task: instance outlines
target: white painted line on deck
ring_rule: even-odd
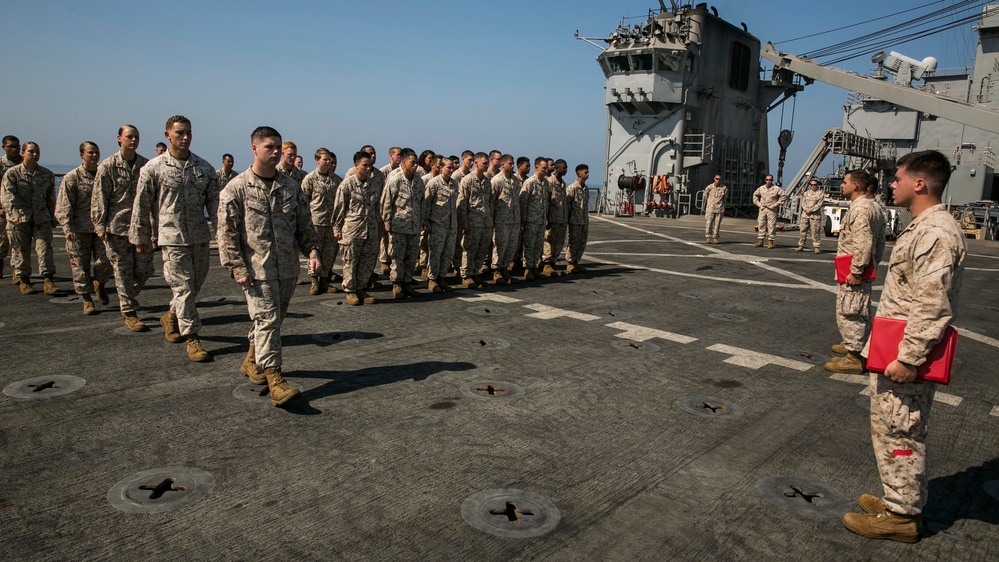
[[[959,406],[963,399],[960,397],[950,394],[937,391],[934,396],[934,401],[956,407]]]
[[[807,363],[788,359],[774,355],[762,353],[721,344],[715,344],[706,349],[730,355],[731,356],[723,362],[738,365],[756,370],[769,364],[773,364],[786,367],[803,372],[811,368],[814,365]]]
[[[991,410],[989,415],[994,416],[999,417],[999,405],[995,405]]]
[[[969,330],[964,328],[956,327],[955,328],[961,336],[989,345],[993,347],[999,348],[999,340]]]
[[[669,275],[694,278],[705,280],[739,284],[749,286],[772,287],[795,289],[804,289],[809,290],[821,288],[815,286],[787,283],[772,282],[711,276],[689,273],[625,263],[601,258],[600,262],[627,268],[654,272]]]
[[[830,379],[853,384],[869,385],[870,377],[866,375],[845,374],[837,373],[830,376]]]
[[[607,222],[649,235],[673,241],[679,243],[699,248],[713,253],[724,254],[729,253],[712,246],[686,240],[672,236],[655,232],[602,217],[596,215],[595,219]]]
[[[605,325],[614,329],[623,330],[623,332],[616,334],[616,337],[624,339],[642,342],[657,338],[683,344],[687,344],[697,340],[697,338],[665,331],[648,328],[623,322],[616,322]]]
[[[602,318],[599,316],[571,311],[540,304],[527,304],[524,307],[538,312],[527,314],[528,317],[546,320],[557,318],[566,317],[584,321],[592,321]]]
[[[516,298],[494,293],[473,293],[468,296],[458,297],[458,300],[471,302],[484,300],[502,303],[515,303],[522,302],[522,299],[518,299]]]

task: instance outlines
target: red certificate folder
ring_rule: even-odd
[[[867,359],[867,369],[874,372],[883,373],[889,364],[898,357],[898,348],[904,336],[906,321],[875,316],[873,319],[870,340],[869,355]],[[928,355],[925,362],[917,367],[917,380],[925,381],[945,385],[949,383],[958,337],[957,331],[949,325],[942,338],[933,348]]]
[[[848,255],[843,255],[835,257],[836,280],[838,284],[846,284],[846,278],[852,273],[852,266],[853,254]],[[876,279],[876,266],[872,257],[871,261],[863,271],[860,279],[866,281]]]

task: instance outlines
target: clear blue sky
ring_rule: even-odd
[[[79,164],[77,144],[86,139],[99,143],[104,157],[116,150],[116,127],[127,122],[137,125],[143,135],[139,152],[150,157],[168,116],[179,112],[194,121],[192,150],[219,167],[222,152],[234,153],[238,170],[250,164],[249,133],[258,125],[271,125],[297,144],[311,170],[313,150],[322,145],[339,154],[341,173],[359,145],[374,144],[384,165],[391,144],[457,155],[463,149],[498,149],[519,156],[547,155],[603,170],[605,111],[602,102],[603,75],[594,61],[598,49],[572,38],[575,30],[590,37],[610,34],[623,16],[640,16],[659,4],[655,0],[491,2],[306,2],[212,1],[134,2],[97,0],[90,2],[36,0],[5,6],[0,31],[5,47],[0,132],[40,143],[43,164]],[[734,23],[744,22],[762,42],[794,38],[925,4],[930,0],[866,2],[855,0],[820,3],[780,0],[754,2],[715,0],[720,16]],[[792,174],[813,148],[824,129],[841,126],[845,91],[815,83],[798,96],[795,120],[796,134],[784,176]],[[966,64],[974,55],[975,41],[969,25],[962,31],[895,48],[916,59],[936,55],[941,68]],[[800,53],[875,30],[887,21],[787,44],[785,51]],[[866,73],[872,65],[865,56],[839,66]],[[771,145],[776,146],[779,110],[771,115]],[[784,117],[785,128],[790,122],[789,105]]]

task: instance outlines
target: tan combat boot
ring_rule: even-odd
[[[290,386],[282,377],[280,367],[267,367],[263,372],[269,388],[269,392],[274,406],[280,406],[300,396],[301,392],[297,389]]]
[[[916,543],[919,539],[919,526],[921,518],[919,515],[913,516],[897,514],[887,511],[873,514],[847,513],[843,518],[844,526],[851,531],[864,537],[876,539],[888,539],[905,543]]]
[[[19,290],[22,295],[31,295],[37,292],[31,285],[31,284],[27,282],[22,281],[18,284],[20,285]]]
[[[500,272],[503,277],[507,283],[512,284],[518,281],[512,276],[509,268],[503,268]]]
[[[104,285],[97,280],[93,280],[92,285],[93,283],[94,292],[99,302],[103,305],[109,305],[109,298]]]
[[[361,300],[364,304],[374,304],[377,302],[375,298],[363,291],[358,291],[357,295]]]
[[[451,286],[442,278],[437,281],[438,286],[445,292],[451,292],[455,289]]]
[[[403,285],[400,283],[393,283],[392,288],[392,294],[395,299],[403,299],[407,296],[404,291]]]
[[[487,275],[490,273],[491,269],[489,265],[484,264],[480,266],[479,270],[479,274],[482,275]]]
[[[432,293],[441,293],[445,291],[440,287],[436,281],[430,280],[428,283],[428,291]]]
[[[541,277],[545,278],[553,276],[557,276],[559,274],[555,270],[550,263],[545,263],[545,264],[541,273]]]
[[[196,362],[204,362],[208,360],[209,355],[202,345],[199,336],[196,334],[190,334],[187,338],[186,352],[190,360]]]
[[[572,263],[569,263],[565,271],[566,274],[570,274],[577,273],[578,269],[576,265]]]
[[[248,352],[241,366],[241,373],[247,376],[249,380],[252,384],[259,385],[267,384],[267,379],[262,372],[257,366],[255,362],[255,346],[251,344]]]
[[[347,304],[355,306],[363,305],[361,300],[356,293],[352,292],[348,292],[346,295],[346,300]]]
[[[507,280],[502,274],[500,270],[496,270],[493,274],[493,282],[498,285],[507,284]]]
[[[59,293],[59,290],[54,283],[53,279],[50,275],[44,278],[43,292],[47,295],[54,295]]]
[[[858,501],[859,506],[868,514],[875,514],[887,511],[887,508],[882,499],[881,499],[869,494],[862,494]]]
[[[390,264],[382,263],[380,270],[381,275],[389,275],[391,271],[391,267]]]
[[[473,289],[479,286],[477,282],[471,277],[462,277],[462,286],[466,288]]]
[[[754,247],[762,247],[763,245],[763,239],[759,239],[754,243]]]
[[[420,292],[410,285],[411,284],[405,283],[407,284],[402,284],[402,288],[403,292],[406,297],[418,297],[422,295]]]
[[[719,243],[719,239],[717,237],[713,237],[712,242],[712,244],[717,244]]]
[[[527,267],[529,268],[525,268],[525,272],[524,277],[525,281],[532,281],[536,280],[536,273],[534,268]]]
[[[97,314],[93,300],[87,295],[83,297],[83,315],[93,315]]]
[[[179,333],[179,329],[176,317],[172,311],[173,310],[168,310],[160,319],[160,323],[164,330],[164,336],[166,340],[171,343],[180,343],[184,341],[184,337]]]
[[[774,249],[775,246],[773,241],[771,239],[767,244],[767,249]]]
[[[136,332],[143,332],[148,331],[148,327],[140,320],[135,312],[128,312],[122,314],[125,326],[129,331]]]
[[[311,280],[311,284],[309,292],[310,295],[315,296],[320,294],[320,283],[318,277],[313,277]]]
[[[428,269],[424,267],[420,273],[420,279],[423,281],[429,281],[429,274]]]
[[[821,254],[821,252],[819,248],[814,248],[813,253],[816,254]]]
[[[851,374],[864,374],[864,367],[863,360],[859,353],[850,351],[845,357],[838,357],[824,364],[824,368],[828,371],[836,373]]]
[[[832,346],[831,345],[831,350],[835,353],[843,355],[848,355],[849,351],[845,346],[845,342],[841,342]]]
[[[802,245],[798,245],[795,249],[794,251],[797,252],[803,252],[804,248]]]

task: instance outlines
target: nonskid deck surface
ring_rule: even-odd
[[[0,284],[0,343],[4,363],[0,386],[38,377],[29,391],[44,394],[72,386],[66,375],[86,379],[81,389],[48,398],[0,397],[0,507],[2,559],[353,559],[357,560],[468,559],[644,560],[726,558],[799,560],[805,553],[821,559],[991,559],[999,548],[999,390],[993,381],[999,356],[999,249],[971,243],[957,326],[962,329],[954,384],[938,392],[929,429],[930,498],[925,515],[927,534],[917,546],[867,540],[845,531],[837,515],[880,487],[870,443],[864,377],[832,376],[820,366],[836,341],[832,261],[835,239],[825,239],[824,254],[793,253],[797,233],[781,234],[776,249],[754,248],[750,221],[726,220],[720,245],[705,245],[697,222],[592,217],[584,275],[395,301],[386,287],[373,292],[380,303],[351,308],[340,294],[308,296],[308,286],[298,287],[284,331],[285,376],[304,396],[287,408],[273,408],[265,396],[251,402],[238,368],[246,349],[247,313],[236,284],[215,264],[202,291],[203,341],[213,360],[197,365],[155,330],[149,335],[125,335],[114,303],[95,317],[82,316],[79,302],[60,303],[45,295],[21,296],[6,277]],[[143,317],[154,327],[170,296],[159,276],[142,292]],[[70,289],[66,253],[58,252],[61,288]],[[465,522],[477,513],[496,537]]]

